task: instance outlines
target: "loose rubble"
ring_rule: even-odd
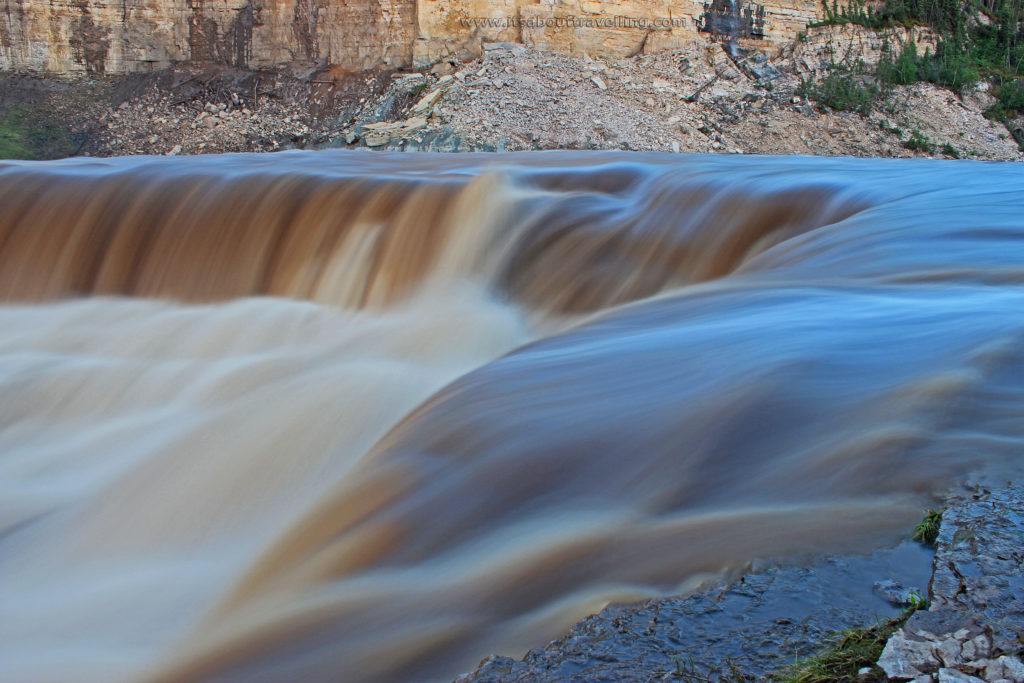
[[[878,60],[882,38],[857,26],[809,28],[805,39],[772,54],[750,52],[736,58],[722,42],[698,41],[687,48],[623,58],[593,59],[545,52],[510,43],[491,43],[469,62],[441,62],[424,71],[349,73],[326,69],[276,73],[172,71],[110,82],[108,97],[83,105],[60,105],[67,120],[80,121],[83,143],[77,153],[99,156],[135,154],[185,154],[335,147],[367,147],[386,150],[463,152],[565,149],[610,149],[669,152],[843,155],[895,157],[940,156],[997,160],[1024,160],[1024,156],[1006,127],[982,115],[994,101],[983,82],[976,91],[959,95],[926,83],[897,88],[886,106],[866,117],[853,112],[834,112],[797,94],[802,79],[819,79],[840,53],[846,59]],[[930,149],[908,149],[912,133],[931,143]]]

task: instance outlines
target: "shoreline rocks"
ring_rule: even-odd
[[[949,681],[991,681],[1024,682],[1024,664],[1020,656],[1024,641],[1024,486],[1009,486],[996,491],[980,488],[973,493],[951,502],[944,515],[936,545],[935,566],[930,588],[930,608],[913,614],[904,626],[888,642],[878,664],[892,680],[912,680],[916,683],[931,683]]]
[[[915,554],[910,543],[864,556],[827,555],[806,566],[778,566],[730,580],[719,581],[690,595],[651,600],[635,605],[614,605],[575,624],[567,635],[518,659],[489,656],[473,671],[456,678],[457,683],[498,683],[564,680],[611,681],[706,680],[766,680],[796,659],[814,655],[836,632],[878,624],[878,616],[898,616],[901,604],[927,594],[930,606],[915,612],[889,639],[875,668],[862,669],[862,680],[878,681],[879,669],[889,680],[922,683],[1024,683],[1024,501],[1024,485],[1008,485],[995,490],[976,485],[949,495],[933,558]]]

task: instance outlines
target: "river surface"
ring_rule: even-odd
[[[1024,395],[1024,166],[967,162],[575,153],[475,155],[290,152],[281,154],[0,163],[0,681],[416,681],[449,679],[491,653],[519,655],[608,603],[684,590],[700,578],[758,558],[881,547],[904,536],[934,495],[976,469],[1013,477],[1021,468]]]

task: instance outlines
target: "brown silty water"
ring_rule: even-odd
[[[445,156],[336,153],[0,164],[0,457],[0,681],[443,680],[472,667],[487,653],[521,654],[607,603],[686,589],[699,578],[756,558],[825,550],[862,550],[893,542],[914,522],[929,497],[975,469],[1014,473],[1019,466],[1024,369],[1024,171],[1013,165],[949,162],[573,153]]]

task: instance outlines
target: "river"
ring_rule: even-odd
[[[757,558],[784,558],[807,552],[867,550],[897,541],[937,493],[975,470],[1011,477],[1020,471],[1024,401],[1024,166],[995,163],[571,152],[474,155],[290,152],[276,154],[0,163],[0,681],[449,680],[492,652],[514,655],[544,643],[607,603],[681,591],[701,578]]]

